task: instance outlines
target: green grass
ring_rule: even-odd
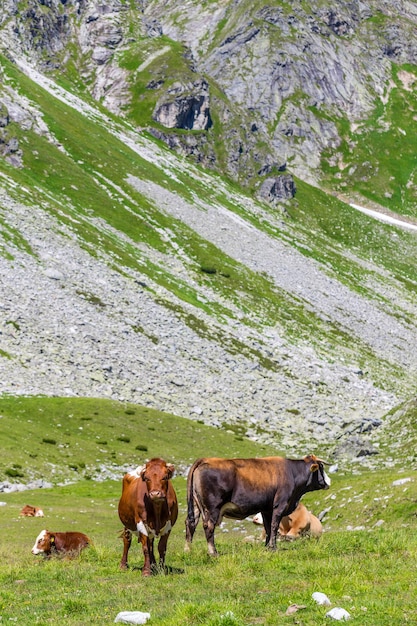
[[[169,446],[171,462],[191,464],[194,456],[210,455],[233,456],[239,453],[250,456],[260,449],[258,445],[248,440],[243,441],[226,433],[227,423],[222,430],[210,428],[203,424],[141,406],[89,398],[0,397],[0,448],[2,452],[0,463],[0,481],[7,479],[6,471],[18,466],[24,483],[34,479],[44,478],[57,482],[86,478],[95,480],[99,479],[104,467],[111,471],[119,471],[120,466],[127,464],[138,465],[146,458],[164,455],[164,451]],[[265,446],[261,448],[265,454],[270,453],[274,448]]]
[[[41,440],[52,432],[59,442],[61,429],[66,428],[75,459],[82,458],[86,468],[96,465],[99,456],[97,436],[116,452],[115,480],[86,480],[82,472],[73,475],[73,483],[48,489],[0,494],[5,506],[0,506],[0,615],[3,622],[43,624],[64,623],[69,626],[113,623],[118,612],[140,610],[152,614],[149,623],[161,626],[236,626],[290,624],[313,626],[329,624],[325,614],[329,608],[317,606],[311,596],[316,590],[326,593],[334,606],[341,606],[350,612],[353,624],[364,626],[389,626],[415,623],[415,595],[413,590],[417,569],[417,543],[415,503],[417,499],[417,465],[409,462],[406,440],[402,452],[403,468],[373,471],[341,466],[329,490],[307,494],[302,500],[316,514],[327,508],[325,532],[319,541],[306,539],[291,543],[279,543],[276,552],[269,552],[259,541],[260,530],[251,522],[226,520],[223,528],[216,531],[216,541],[220,556],[216,560],[208,557],[201,523],[198,527],[190,554],[183,553],[186,499],[185,478],[177,475],[173,481],[178,495],[180,514],[169,541],[167,555],[168,574],[141,578],[143,558],[137,542],[132,542],[129,571],[119,571],[122,548],[117,506],[121,492],[122,462],[131,468],[157,453],[182,468],[202,454],[226,456],[263,456],[271,451],[232,433],[140,407],[97,400],[50,398],[6,398],[0,400],[2,463],[18,465],[27,476],[31,466],[47,478],[63,478],[53,468],[65,462],[56,444],[44,446]],[[54,531],[80,530],[91,537],[95,544],[73,560],[32,556],[31,549],[37,535],[44,527]],[[19,518],[19,511],[25,503],[43,507],[44,518]],[[413,407],[403,411],[402,427],[407,429],[414,420]],[[288,605],[295,603],[305,607],[294,615],[284,616]],[[149,445],[145,456],[134,448],[139,440]],[[412,481],[394,488],[393,480],[406,476]],[[131,437],[128,444],[117,439],[123,435]],[[26,447],[38,456],[23,455]],[[363,526],[364,530],[346,530]]]

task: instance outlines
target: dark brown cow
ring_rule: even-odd
[[[28,517],[44,517],[44,514],[42,509],[38,507],[35,507],[30,505],[26,505],[20,510],[20,515]]]
[[[154,556],[154,539],[159,538],[158,549],[160,560],[160,566],[164,566],[167,543],[172,528],[177,520],[178,508],[176,493],[170,479],[174,472],[174,466],[159,458],[154,458],[134,471],[125,475],[123,479],[122,495],[119,504],[118,510],[120,519],[124,527],[123,536],[124,548],[120,568],[125,570],[128,566],[128,552],[130,548],[133,533],[137,536],[142,545],[144,560],[142,572],[143,576],[150,576],[152,567],[157,563]]]
[[[190,469],[187,481],[187,490],[188,512],[186,522],[186,551],[190,550],[194,533],[201,514],[208,547],[208,555],[217,556],[214,538],[215,527],[221,523],[223,516],[235,519],[243,519],[261,511],[266,535],[266,545],[271,549],[275,549],[278,530],[282,517],[291,514],[297,506],[302,495],[310,491],[326,489],[330,486],[330,481],[325,472],[323,462],[312,454],[300,460],[294,460],[278,457],[239,459],[205,458],[197,460]]]
[[[76,554],[92,543],[88,536],[80,532],[54,532],[46,530],[43,530],[38,536],[32,549],[32,554],[36,555],[42,553],[49,557],[53,553],[61,553]]]

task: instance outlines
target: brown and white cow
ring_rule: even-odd
[[[28,517],[44,517],[44,514],[42,509],[38,507],[35,507],[30,505],[26,505],[20,510],[20,515]]]
[[[294,460],[281,457],[238,459],[206,458],[198,459],[191,468],[187,480],[187,497],[188,511],[186,521],[186,551],[190,550],[194,533],[201,514],[207,542],[209,555],[216,556],[217,552],[214,541],[214,528],[221,523],[223,516],[235,519],[242,519],[261,511],[266,535],[265,544],[271,549],[275,549],[279,526],[283,517],[292,513],[297,507],[301,497],[308,492],[321,489],[327,489],[330,485],[330,480],[325,472],[323,462],[312,454],[300,460]]]
[[[54,532],[44,529],[38,536],[32,549],[32,554],[36,555],[42,553],[49,557],[53,553],[57,553],[74,555],[79,553],[79,552],[92,543],[88,536],[83,533],[74,531],[70,532]]]
[[[322,535],[323,529],[321,521],[300,502],[294,511],[289,515],[284,516],[281,521],[279,527],[279,538],[285,540],[294,540],[305,536],[307,537],[318,538]],[[263,525],[263,520],[262,515],[259,513],[253,517],[253,522],[259,525]],[[265,539],[264,530],[263,532],[263,533]]]
[[[123,537],[124,548],[120,565],[120,569],[126,569],[128,565],[128,552],[130,548],[133,532],[142,546],[144,558],[143,575],[150,576],[152,567],[156,564],[154,553],[154,539],[159,537],[158,550],[160,559],[159,564],[164,567],[168,538],[178,516],[178,506],[176,494],[171,481],[174,471],[174,466],[160,458],[153,458],[143,466],[125,475],[123,479],[122,494],[118,508],[120,520],[124,526]]]

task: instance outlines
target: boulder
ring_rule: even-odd
[[[289,174],[285,174],[265,179],[258,191],[258,197],[263,200],[274,203],[284,200],[292,199],[296,193],[296,186],[292,176]]]
[[[212,126],[212,122],[210,114],[210,103],[208,85],[206,81],[202,80],[198,80],[191,85],[183,85],[177,82],[172,85],[157,103],[153,112],[152,118],[157,122],[168,128],[173,128],[189,130],[207,130]]]

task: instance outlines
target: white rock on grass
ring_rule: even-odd
[[[350,616],[349,612],[344,609],[339,607],[335,607],[326,613],[326,617],[329,617],[333,619],[341,621],[342,620],[349,620],[351,616]]]
[[[313,600],[319,605],[324,605],[329,606],[332,604],[327,596],[327,595],[321,592],[314,592],[312,595]]]
[[[409,477],[405,478],[404,478],[396,480],[392,482],[392,486],[400,486],[409,482],[411,482],[411,478]]]
[[[113,623],[135,624],[137,625],[146,624],[147,620],[150,619],[150,613],[138,611],[125,611],[118,613]]]

